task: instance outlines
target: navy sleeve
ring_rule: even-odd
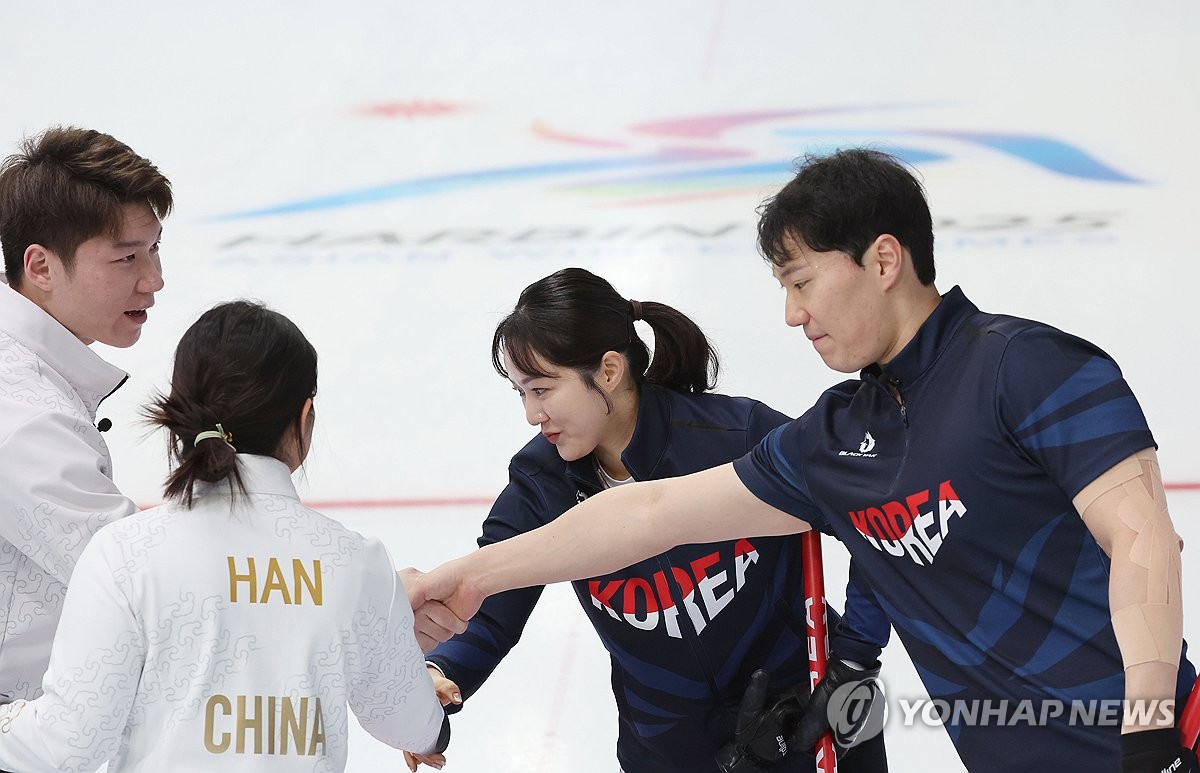
[[[751,452],[733,462],[735,471],[743,484],[754,496],[780,510],[808,522],[814,529],[821,530],[828,528],[827,521],[812,500],[802,474],[801,445],[803,434],[803,417],[772,430]]]
[[[451,729],[448,715],[444,715],[438,738],[433,749],[433,753],[438,754],[443,753],[448,747],[451,735]]]
[[[544,585],[506,591],[487,598],[479,611],[470,621],[466,631],[441,644],[427,656],[427,660],[437,665],[449,679],[457,684],[465,701],[478,690],[520,638],[528,619],[541,595]],[[534,529],[551,520],[544,499],[525,473],[510,467],[510,482],[497,499],[483,525],[483,532],[477,543],[482,547]],[[462,707],[451,703],[446,710],[452,714]]]
[[[772,431],[791,422],[791,418],[777,411],[763,403],[756,403],[750,412],[747,429],[747,446],[744,452],[749,452],[765,438]]]
[[[833,657],[868,665],[879,659],[882,649],[890,639],[890,623],[876,598],[873,590],[858,569],[856,562],[852,560],[849,569],[849,577],[846,589],[846,604],[844,614],[831,632],[830,649]]]
[[[1097,477],[1128,456],[1155,445],[1142,410],[1116,363],[1107,354],[1088,342],[1044,325],[1021,331],[1008,342],[998,369],[997,404],[1001,427],[1026,456],[1034,460],[1069,497],[1073,497]]]

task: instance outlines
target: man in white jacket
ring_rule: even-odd
[[[129,377],[88,348],[95,341],[126,348],[137,341],[156,293],[163,285],[159,248],[161,221],[173,206],[170,184],[154,165],[111,136],[92,130],[56,127],[21,143],[20,151],[0,164],[0,236],[6,273],[0,287],[0,704],[39,695],[68,580],[86,543],[102,525],[135,512],[137,506],[115,488],[108,449],[95,422],[98,405]]]

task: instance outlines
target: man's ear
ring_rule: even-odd
[[[23,281],[28,282],[43,292],[49,292],[53,289],[54,278],[62,267],[62,262],[52,251],[40,244],[32,244],[27,247],[23,257],[24,276]]]
[[[905,265],[911,262],[911,258],[895,236],[885,233],[877,237],[871,248],[875,258],[873,267],[877,274],[884,282],[885,288],[889,288],[898,282]]]

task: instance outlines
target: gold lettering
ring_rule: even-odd
[[[253,696],[254,710],[253,717],[247,716],[246,710],[247,696],[238,695],[237,700],[237,732],[236,753],[245,753],[246,745],[246,730],[252,730],[254,743],[254,754],[262,754],[262,729],[263,721],[261,696]]]
[[[247,567],[246,573],[239,573],[237,566],[238,559],[233,556],[227,556],[230,588],[230,602],[239,601],[238,585],[244,583],[248,586],[248,603],[267,603],[273,591],[279,593],[284,604],[302,604],[305,588],[314,605],[321,606],[323,602],[323,588],[320,559],[312,560],[312,572],[311,575],[300,558],[291,558],[292,564],[293,585],[289,588],[278,558],[272,557],[268,559],[268,567],[264,585],[259,593],[255,560],[253,557],[246,557]]]
[[[284,696],[282,700],[281,739],[280,753],[287,754],[287,741],[289,734],[293,741],[297,753],[304,754],[306,745],[307,729],[306,722],[308,706],[308,697],[300,698],[299,717],[290,697]]]
[[[217,754],[227,751],[230,744],[230,733],[220,733],[220,741],[213,741],[216,737],[215,730],[215,714],[218,707],[225,716],[229,715],[231,707],[229,699],[222,695],[214,695],[209,698],[206,705],[205,726],[205,747],[210,753]]]
[[[236,568],[236,558],[228,555],[227,560],[230,579],[230,602],[237,602],[237,584],[240,582],[245,582],[249,585],[250,593],[250,602],[255,603],[256,578],[255,563],[252,557],[247,558],[248,564],[248,574],[238,574]]]
[[[276,706],[276,696],[268,696],[267,703],[268,706],[267,711],[268,745],[267,754],[276,754],[275,744],[276,738],[276,719],[277,715]]]
[[[316,749],[318,742],[322,745],[322,752],[326,751],[325,746],[326,741],[323,729],[323,721],[321,709],[320,698],[316,696],[315,701],[315,707],[311,743],[308,750],[308,755],[312,756],[317,753]]]
[[[232,750],[238,754],[251,754],[260,755],[264,753],[263,736],[266,732],[266,755],[291,754],[314,756],[328,751],[320,696],[294,698],[287,696],[236,696],[214,695],[206,700],[205,713],[204,746],[209,753],[220,754]],[[235,719],[236,744],[232,738],[232,733],[223,731],[217,726],[231,718]],[[314,713],[310,716],[309,711],[311,705]]]
[[[260,603],[267,603],[272,590],[277,590],[283,594],[283,604],[291,604],[292,602],[290,593],[288,589],[278,562],[276,558],[272,557],[269,560],[269,567],[265,584],[260,599]]]
[[[319,558],[313,560],[313,575],[311,576],[306,573],[304,565],[300,559],[293,559],[293,569],[295,592],[295,600],[297,604],[301,603],[303,587],[307,587],[314,604],[318,606],[322,606],[322,578]]]

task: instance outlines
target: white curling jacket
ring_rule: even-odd
[[[94,425],[98,404],[125,382],[128,374],[105,361],[38,306],[0,281],[0,703],[38,696],[68,581],[87,540],[103,525],[136,511],[137,507],[114,487],[109,449]]]
[[[385,547],[302,505],[285,464],[272,458],[238,454],[249,497],[231,494],[228,480],[199,487],[191,510],[173,503],[139,513],[103,528],[90,542],[76,568],[40,698],[0,707],[0,769],[19,771],[91,771],[108,759],[110,773],[177,771],[343,771],[347,760],[348,705],[367,732],[394,747],[428,753],[437,741],[444,715],[414,636],[412,609]]]

